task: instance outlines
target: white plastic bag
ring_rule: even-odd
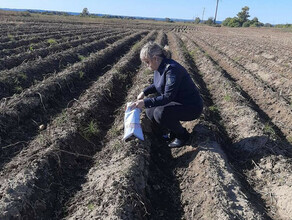
[[[123,139],[126,140],[131,137],[134,136],[140,139],[140,140],[144,140],[144,138],[140,122],[140,115],[141,111],[139,108],[135,108],[131,109],[128,107],[133,103],[129,102],[127,104],[126,112],[125,110],[124,125],[124,135]]]

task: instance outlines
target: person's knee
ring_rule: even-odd
[[[146,116],[152,121],[154,120],[154,114],[152,113],[154,113],[153,109],[149,108],[151,109],[146,109],[145,112],[146,112]]]
[[[155,121],[159,124],[166,124],[167,120],[170,119],[168,114],[167,113],[166,109],[163,107],[157,107],[154,111],[154,115],[153,113]]]

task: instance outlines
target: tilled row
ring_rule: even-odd
[[[42,40],[51,39],[49,38],[59,39],[66,36],[70,36],[74,30],[67,30],[63,31],[57,31],[51,32],[51,33],[44,36],[38,36],[27,39],[15,40],[12,39],[11,41],[3,43],[0,43],[0,48],[1,50],[8,49],[12,49],[21,46],[29,44],[36,43]],[[77,30],[79,29],[74,29]]]
[[[240,28],[235,28],[223,27],[219,28],[215,27],[197,26],[199,32],[212,36],[212,35],[219,36],[223,38],[227,36],[234,40],[239,39],[239,41],[243,41],[247,43],[247,45],[249,41],[250,43],[255,42],[258,46],[258,50],[265,48],[265,44],[272,52],[275,49],[287,50],[291,49],[291,32],[287,32],[282,29],[272,28],[248,28],[244,29]]]
[[[66,50],[70,48],[72,48],[76,47],[85,43],[89,43],[95,40],[101,39],[103,37],[116,34],[126,32],[121,30],[117,31],[109,30],[107,31],[102,31],[98,32],[94,31],[85,33],[86,34],[79,35],[77,39],[72,39],[74,40],[68,41],[58,42],[58,44],[47,47],[45,47],[38,49],[34,49],[33,47],[35,46],[32,46],[32,50],[19,54],[14,54],[11,56],[0,59],[0,71],[6,69],[10,69],[30,60],[32,60],[38,58],[43,58],[53,53],[54,53]]]
[[[226,148],[233,158],[237,159],[237,167],[242,171],[247,173],[247,178],[254,189],[264,200],[268,207],[269,213],[273,218],[287,219],[292,213],[292,209],[282,201],[288,201],[292,194],[292,189],[290,186],[292,182],[291,174],[292,160],[287,156],[291,155],[291,145],[283,143],[281,139],[276,137],[267,127],[269,122],[262,118],[260,114],[255,110],[256,108],[250,101],[250,97],[246,97],[245,93],[241,90],[237,84],[229,80],[224,71],[218,68],[214,62],[203,53],[188,37],[184,37],[185,42],[187,42],[188,48],[194,58],[204,80],[212,95],[213,100],[220,113],[223,122],[229,137],[231,137],[233,144],[228,148]],[[278,167],[276,175],[274,169],[271,170],[267,167],[273,163],[273,167]],[[285,196],[282,192],[282,189],[285,189]],[[285,178],[285,183],[280,179]],[[269,195],[272,194],[273,200]],[[257,163],[261,165],[254,165]]]
[[[262,112],[268,116],[273,124],[278,127],[281,131],[286,137],[288,141],[292,139],[292,112],[290,102],[287,100],[276,91],[275,91],[264,82],[242,66],[240,66],[231,59],[218,51],[214,49],[205,42],[193,36],[192,40],[209,55],[226,71],[233,80],[236,80],[237,84],[249,95],[262,111]]]
[[[59,39],[52,38],[53,42],[51,42],[47,40],[40,40],[40,41],[29,45],[25,45],[11,49],[3,49],[0,55],[0,59],[1,57],[2,59],[10,56],[17,55],[24,53],[33,51],[37,49],[41,49],[47,47],[52,47],[56,41],[57,45],[58,44],[76,39],[78,39],[83,35],[89,33],[110,32],[110,30],[101,30],[103,29],[99,30],[87,31],[81,30],[75,31],[69,35],[61,38]]]
[[[36,34],[44,32],[44,31],[49,33],[50,31],[51,33],[52,29],[48,27],[48,28],[49,29],[45,30],[40,29],[40,26],[37,26],[25,27],[26,25],[24,24],[20,26],[14,25],[16,24],[10,23],[12,24],[7,24],[5,25],[1,24],[0,27],[2,31],[0,35],[0,42],[3,43],[11,40],[12,39],[8,36],[28,36],[32,34]]]
[[[76,191],[85,180],[85,176],[92,164],[92,156],[96,152],[101,149],[101,142],[113,119],[112,117],[116,108],[120,105],[126,94],[127,87],[131,82],[135,70],[140,61],[138,55],[140,46],[135,45],[131,51],[125,56],[108,72],[95,83],[69,108],[49,125],[46,130],[30,143],[28,148],[24,150],[10,163],[5,166],[1,173],[1,219],[17,218],[28,219],[42,218],[59,219],[62,214],[62,207],[66,202]],[[124,44],[130,44],[129,39],[138,39],[142,32],[128,37],[128,41],[124,41]],[[154,37],[154,33],[150,33],[142,42],[144,42]],[[14,176],[12,183],[10,176]],[[123,44],[119,49],[125,48]]]
[[[102,219],[145,219],[149,211],[149,202],[146,198],[146,192],[150,155],[150,141],[146,134],[144,142],[133,140],[126,142],[122,141],[123,133],[124,107],[121,107],[115,117],[115,121],[103,141],[102,151],[97,153],[94,157],[94,163],[86,177],[86,181],[82,186],[81,190],[71,199],[67,205],[66,215],[65,219],[91,218]],[[141,85],[147,81],[143,78],[147,77],[147,72],[144,67],[139,69],[133,82],[134,88],[131,89],[125,101],[131,101],[135,100]]]
[[[128,48],[146,32],[138,32],[113,43],[108,47],[94,54],[92,54],[81,62],[77,63],[54,76],[49,77],[40,83],[30,88],[21,94],[10,99],[2,105],[1,110],[0,123],[1,129],[1,146],[3,147],[1,163],[2,164],[8,160],[20,149],[26,146],[29,139],[38,133],[39,125],[45,126],[44,125],[49,122],[51,117],[58,113],[67,106],[72,104],[72,100],[78,97],[82,91],[88,87],[90,83],[103,74],[108,69],[107,65],[112,64],[121,56],[126,48]]]
[[[25,40],[32,39],[37,37],[45,36],[57,30],[61,33],[64,31],[68,31],[72,30],[68,28],[68,27],[64,29],[65,28],[60,28],[57,26],[51,28],[45,29],[40,29],[39,30],[40,26],[38,26],[38,29],[29,34],[25,34],[25,32],[20,32],[17,34],[9,33],[8,32],[6,37],[4,37],[0,38],[0,42],[3,43],[13,40],[14,41]],[[102,28],[92,28],[78,27],[74,26],[76,27],[71,27],[73,32],[76,32],[80,30],[80,29],[84,32],[92,31],[96,31]],[[32,26],[31,28],[33,28]]]
[[[234,53],[239,52],[251,57],[251,61],[260,61],[274,70],[279,72],[279,68],[284,70],[288,70],[289,65],[291,68],[290,57],[292,56],[291,47],[288,51],[286,47],[282,48],[278,44],[274,45],[276,41],[269,40],[271,41],[263,41],[259,39],[255,42],[251,42],[251,39],[247,39],[243,38],[238,39],[238,37],[231,37],[225,38],[221,36],[211,36],[207,37],[203,35],[207,41],[208,41],[215,46],[217,42],[219,47],[221,42],[226,46],[230,46],[226,48],[232,48]]]
[[[91,53],[95,53],[97,51],[106,47],[108,43],[112,43],[130,33],[128,32],[124,33],[118,33],[111,36],[96,40],[92,42],[83,44],[78,46],[74,48],[70,48],[64,51],[54,54],[48,56],[43,59],[30,61],[12,69],[6,71],[1,71],[0,79],[1,91],[0,97],[1,99],[23,91],[23,89],[28,88],[38,80],[43,80],[44,77],[47,77],[64,69],[69,65],[77,62],[83,59]]]
[[[179,188],[179,184],[173,172],[172,162],[172,158],[170,150],[167,145],[166,142],[162,142],[153,135],[152,130],[151,122],[147,118],[145,114],[142,114],[141,120],[144,133],[150,140],[150,157],[148,169],[148,176],[146,190],[146,199],[142,201],[144,202],[147,210],[147,215],[142,217],[149,219],[179,219],[182,215],[182,210],[181,206]],[[137,88],[135,94],[138,94],[151,83],[153,82],[153,73],[150,71],[148,74],[141,76],[141,83],[139,83],[140,87]],[[164,33],[158,37],[157,41],[160,45],[164,46],[168,44],[168,36]],[[133,95],[132,101],[134,99],[135,95]]]
[[[36,30],[38,31],[31,33],[33,34],[21,34],[21,32],[20,33],[16,35],[12,33],[7,33],[7,36],[3,37],[0,38],[0,42],[2,43],[3,46],[3,43],[11,43],[11,41],[14,41],[25,40],[37,38],[48,35],[48,34],[52,33],[52,31],[56,33],[56,28],[55,31],[48,29],[50,30]],[[57,30],[61,33],[63,33],[61,32],[65,30],[62,30]],[[68,32],[70,30],[66,30],[64,31]],[[22,30],[18,30],[20,31]]]
[[[181,200],[185,219],[213,219],[217,218],[222,219],[264,219],[264,214],[250,198],[249,194],[243,191],[241,183],[238,179],[226,155],[222,149],[227,144],[224,140],[222,129],[216,122],[213,123],[214,114],[210,113],[205,108],[204,115],[198,121],[188,122],[184,124],[192,131],[190,146],[172,151],[173,156],[175,159],[174,167],[176,175],[180,184],[181,194]],[[210,95],[206,86],[198,73],[195,63],[190,59],[190,55],[182,41],[175,35],[171,33],[169,37],[173,50],[177,51],[176,59],[180,62],[185,64],[188,69],[193,69],[190,73],[192,78],[200,87],[200,91],[204,99],[206,107],[213,105]]]
[[[292,95],[291,91],[292,89],[291,76],[292,72],[288,65],[289,61],[285,62],[284,61],[284,65],[279,65],[277,61],[273,61],[275,58],[275,56],[270,54],[271,52],[267,50],[261,50],[260,54],[254,55],[254,50],[253,46],[244,45],[242,49],[238,51],[238,47],[237,45],[233,47],[231,41],[223,42],[222,40],[210,38],[202,37],[201,36],[196,38],[204,39],[206,43],[207,41],[209,46],[212,45],[216,50],[230,59],[239,66],[241,66],[252,73],[255,77],[259,77],[263,82],[269,86],[281,96],[285,98],[288,102],[292,103]],[[280,51],[273,51],[273,54],[282,54],[282,57],[278,59],[283,59],[283,55]],[[291,55],[286,58],[290,60]],[[251,50],[247,50],[250,46]]]
[[[79,25],[73,24],[71,25],[59,23],[52,24],[48,23],[45,22],[40,24],[41,23],[26,22],[28,23],[21,23],[23,24],[15,23],[7,23],[3,25],[1,25],[1,30],[3,30],[1,33],[1,38],[5,38],[6,36],[10,34],[14,36],[23,35],[28,35],[36,33],[46,32],[50,32],[58,30],[63,31],[69,30],[75,27],[78,27],[79,29],[84,27],[84,30],[90,28],[90,26],[86,25]]]
[[[94,160],[95,165],[90,170],[88,174],[86,183],[82,185],[82,189],[73,197],[67,205],[67,214],[65,219],[91,218],[102,219],[136,219],[159,218],[159,214],[154,217],[153,209],[157,207],[152,207],[151,200],[152,195],[149,195],[149,180],[150,174],[149,167],[152,162],[150,157],[151,145],[154,144],[150,137],[145,133],[145,141],[132,140],[127,142],[122,142],[123,131],[124,107],[122,106],[115,117],[115,121],[110,130],[108,131],[102,151],[95,155]],[[126,98],[126,102],[135,100],[137,95],[147,84],[152,76],[145,67],[141,67],[139,71],[133,76],[133,85],[130,89]],[[162,43],[165,41],[165,35],[161,31],[155,41]],[[144,123],[142,123],[144,132],[150,128]],[[145,121],[145,115],[142,114],[142,121]],[[142,45],[147,42],[141,42]]]

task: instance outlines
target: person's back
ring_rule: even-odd
[[[154,77],[153,84],[159,96],[154,98],[149,98],[146,102],[146,107],[153,107],[162,104],[166,104],[171,101],[177,102],[186,105],[203,105],[203,103],[198,90],[196,86],[193,82],[189,74],[184,67],[177,62],[171,59],[164,58],[161,63],[158,69],[154,73]],[[152,88],[146,89],[144,91],[145,95],[152,93]]]
[[[170,64],[169,68],[176,72],[177,78],[181,78],[179,86],[176,97],[174,100],[180,103],[188,105],[197,105],[202,104],[202,100],[200,95],[198,89],[192,80],[189,74],[185,68],[177,62],[176,61],[171,59],[167,59],[165,63]]]

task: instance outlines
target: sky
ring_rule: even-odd
[[[215,17],[216,4],[217,0],[142,0],[138,0],[0,0],[0,8],[27,9],[35,9],[61,11],[76,12],[81,12],[86,6],[90,13],[107,14],[115,15],[148,17],[167,18],[192,19],[199,16],[202,19],[204,9],[205,7],[204,18],[205,20],[211,17]],[[247,6],[249,7],[250,19],[257,17],[261,23],[281,24],[292,23],[292,0],[219,0],[218,12],[216,20],[221,21],[228,17],[235,17],[238,12],[240,12],[243,7]]]

